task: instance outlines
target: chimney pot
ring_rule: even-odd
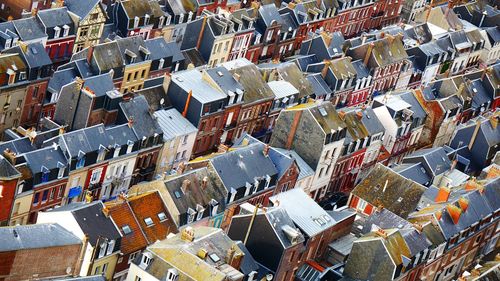
[[[194,229],[191,227],[189,226],[185,228],[181,231],[181,239],[185,241],[190,242],[194,241]]]

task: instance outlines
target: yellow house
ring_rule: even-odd
[[[83,49],[92,45],[98,44],[103,32],[105,21],[106,23],[106,13],[100,0],[65,0],[64,4],[68,9],[71,16],[77,27],[76,37],[74,46],[73,53],[81,51]]]
[[[112,279],[118,259],[118,251],[117,251],[112,254],[93,261],[92,267],[88,275],[90,276],[93,275],[103,275],[106,279],[107,280],[112,280]]]
[[[234,37],[234,33],[230,33],[230,34],[221,35],[216,37],[213,46],[208,62],[208,65],[213,67],[219,64],[226,62],[229,55],[232,44]]]
[[[130,92],[135,90],[139,90],[143,88],[144,82],[149,76],[149,73],[151,65],[151,60],[147,60],[142,62],[126,65],[124,71],[123,80],[120,88],[120,92],[123,93]]]
[[[32,190],[18,194],[15,198],[10,217],[9,225],[14,226],[18,224],[20,225],[24,225],[28,223],[30,207],[32,202],[33,192]]]

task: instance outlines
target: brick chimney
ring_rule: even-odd
[[[270,147],[267,143],[263,149],[263,152],[264,156],[268,157],[269,153]]]
[[[186,194],[189,189],[189,187],[191,183],[188,179],[186,179],[182,182],[181,189],[184,194]]]
[[[206,176],[204,178],[203,176],[201,187],[202,185],[203,190],[204,188],[205,190],[208,185],[208,177]]]
[[[195,236],[194,229],[191,227],[189,226],[185,228],[181,231],[181,239],[185,241],[190,242],[194,241]]]

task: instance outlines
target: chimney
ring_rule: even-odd
[[[182,116],[185,117],[187,116],[187,114],[189,107],[190,102],[192,95],[192,91],[191,89],[188,93],[187,100],[186,98],[186,103],[184,107],[184,109],[182,113]]]
[[[481,126],[481,120],[479,119],[477,119],[475,128],[472,136],[471,137],[468,147],[470,151],[471,150],[475,141],[476,138],[479,130]]]
[[[231,247],[227,249],[226,254],[225,260],[227,264],[230,264],[232,260],[235,253],[234,245],[231,246]]]
[[[461,212],[466,212],[467,209],[469,204],[469,200],[462,197],[458,200],[458,201],[460,208],[463,211]]]
[[[288,4],[288,8],[292,10],[295,9],[296,5],[297,4],[293,2],[289,2]]]
[[[63,135],[65,133],[65,129],[62,125],[59,129],[59,135]]]
[[[109,216],[109,210],[105,204],[102,209],[102,212],[107,219]]]
[[[233,77],[238,83],[240,80],[240,76],[241,78],[240,74],[236,73],[235,74],[234,72]]]
[[[392,44],[394,41],[395,37],[389,34],[387,36],[387,40],[389,44]]]
[[[227,145],[221,144],[218,147],[218,151],[216,152],[221,153],[226,153],[229,149],[229,147]]]
[[[267,143],[263,149],[263,152],[264,156],[268,157],[269,153],[270,147]]]
[[[330,45],[332,38],[327,32],[323,31],[320,34],[322,37],[325,43],[326,47],[328,47]]]
[[[13,165],[17,164],[16,163],[16,153],[12,151],[8,148],[6,148],[3,153],[3,156]]]
[[[204,258],[205,260],[208,254],[207,250],[203,249],[205,248],[200,248],[197,253],[197,255],[199,258],[204,260]]]
[[[442,217],[442,211],[440,210],[436,212],[435,215],[437,220],[440,220]]]
[[[91,60],[93,56],[94,46],[93,42],[88,48],[87,51],[86,59],[89,64],[91,63]]]
[[[446,209],[448,213],[452,219],[454,224],[458,224],[462,211],[460,208],[452,204],[448,204],[446,207]]]
[[[81,77],[77,76],[74,80],[78,89],[82,89],[84,82],[84,81]]]
[[[202,185],[201,185],[203,189],[207,189],[206,188],[208,184],[208,177],[206,176],[204,177],[203,177],[202,181]]]
[[[356,114],[356,116],[359,117],[357,118],[361,120],[363,117],[363,113],[361,111],[357,111]]]
[[[381,237],[385,239],[385,238],[389,237],[388,236],[387,232],[380,228],[376,230],[375,234],[376,234]]]
[[[188,179],[185,179],[182,183],[181,189],[184,194],[186,194],[188,190],[191,183]]]
[[[190,242],[194,241],[194,229],[192,227],[188,226],[182,230],[181,233],[181,239],[185,241]]]
[[[180,175],[184,173],[185,169],[185,163],[183,162],[181,162],[178,167],[177,170],[177,175]]]
[[[435,198],[435,202],[438,203],[442,203],[447,202],[450,195],[451,191],[450,189],[444,186],[441,186],[439,189],[437,194]]]
[[[494,130],[496,130],[500,118],[500,114],[493,114],[489,119],[491,125]]]
[[[382,31],[380,34],[380,38],[385,38],[385,32]]]
[[[324,60],[324,66],[322,70],[321,71],[321,75],[324,79],[325,78],[328,72],[328,70],[331,64],[331,61],[329,60]]]
[[[338,113],[339,116],[341,120],[345,120],[345,115],[347,114],[343,111],[341,109]]]
[[[476,181],[476,180],[474,177],[472,178],[468,181],[467,182],[465,185],[465,189],[466,191],[470,191],[478,189],[479,185]]]
[[[241,265],[244,255],[241,253],[238,253],[234,254],[232,259],[229,264],[229,265],[238,270],[240,270]]]
[[[365,57],[363,61],[363,63],[366,67],[367,65],[373,49],[374,47],[374,43],[370,43],[368,46],[368,48],[366,52]]]
[[[302,112],[303,111],[296,111],[295,114],[289,133],[287,137],[287,140],[285,148],[288,150],[290,150],[292,146],[295,134],[297,130]]]
[[[128,119],[128,127],[131,128],[133,127],[134,123],[134,117],[132,116],[131,115]]]
[[[413,226],[420,234],[423,230],[423,226],[421,224],[417,223],[413,223]]]

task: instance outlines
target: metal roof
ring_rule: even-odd
[[[172,74],[172,81],[183,89],[187,93],[192,92],[192,97],[201,102],[202,103],[208,103],[225,99],[227,95],[218,91],[210,86],[208,83],[204,82],[201,74],[199,70],[195,69],[190,69],[192,70],[188,70],[177,72]]]
[[[159,110],[154,113],[155,117],[157,117],[157,121],[160,127],[164,134],[163,135],[164,140],[169,140],[179,136],[186,135],[197,132],[197,128],[195,127],[184,117],[175,109],[162,110]]]

